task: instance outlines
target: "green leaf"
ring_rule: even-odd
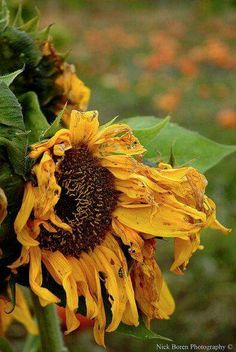
[[[147,129],[156,126],[157,122],[163,121],[162,119],[151,116],[146,116],[142,117],[134,117],[121,121],[127,123],[134,129],[134,134],[139,137],[141,144],[143,144],[147,151],[144,157],[148,163],[155,163],[159,161],[169,162],[172,153],[174,156],[176,166],[182,166],[186,165],[196,167],[200,172],[205,172],[218,163],[225,157],[236,151],[236,145],[226,145],[217,143],[197,133],[181,127],[174,123],[170,123],[163,128],[161,130],[157,135],[149,134]],[[140,134],[140,130],[142,130],[146,129],[146,134],[142,135]]]
[[[19,98],[20,104],[21,102],[24,117],[24,121],[26,130],[29,131],[28,140],[29,140],[29,144],[32,144],[39,141],[45,129],[48,129],[49,125],[46,118],[42,112],[39,103],[38,98],[35,92],[27,92]]]
[[[11,345],[5,337],[0,337],[0,351],[3,352],[13,352],[15,351]]]
[[[16,97],[7,86],[6,83],[0,81],[0,144],[7,155],[14,170],[16,174],[24,176],[25,174],[25,160],[27,144],[27,132],[26,134],[23,118],[21,107]]]
[[[5,0],[3,0],[1,1],[0,12],[0,31],[2,31],[8,26],[9,22],[9,11]]]
[[[164,337],[152,331],[147,328],[146,327],[142,319],[140,317],[140,321],[139,326],[136,327],[123,324],[124,323],[121,323],[116,331],[116,332],[131,336],[144,340],[159,339],[167,341],[172,341],[171,339]]]
[[[6,83],[0,81],[0,93],[1,91],[0,98],[0,124],[2,124],[6,126],[13,127],[22,131],[24,131],[24,126],[23,117],[20,104],[19,103],[17,99],[10,89],[7,87]]]
[[[0,73],[3,74],[14,71],[20,68],[25,65],[25,75],[29,74],[30,70],[34,69],[38,64],[42,58],[42,54],[40,50],[39,45],[33,40],[32,36],[25,32],[21,31],[14,27],[8,27],[2,32],[0,32],[0,48],[1,46],[0,55],[0,63],[1,61]]]
[[[148,144],[150,140],[152,140],[157,137],[157,136],[164,127],[169,123],[170,119],[170,118],[168,115],[167,117],[157,123],[151,127],[147,127],[139,130],[140,129],[135,129],[135,133],[136,137],[140,140],[142,140],[143,145]]]
[[[17,70],[14,72],[1,76],[0,77],[0,81],[4,82],[9,88],[10,85],[18,75],[24,71],[24,67],[21,69]]]
[[[45,131],[42,135],[42,139],[44,139],[52,137],[58,130],[62,128],[61,121],[63,114],[65,110],[67,103],[62,110],[61,110],[56,118],[53,122]]]
[[[8,201],[8,208],[14,206],[15,202],[20,200],[19,199],[23,189],[23,179],[19,176],[15,174],[14,173],[11,167],[8,162],[0,162],[0,186],[4,191],[6,194]]]

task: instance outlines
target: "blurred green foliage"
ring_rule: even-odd
[[[219,112],[230,109],[235,111],[235,65],[232,61],[235,48],[235,0],[155,1],[126,0],[120,1],[73,0],[47,1],[33,0],[25,2],[25,17],[31,15],[35,5],[41,10],[43,25],[55,23],[52,32],[55,37],[58,49],[64,51],[72,48],[71,59],[77,64],[79,76],[92,88],[92,98],[90,108],[99,110],[101,119],[105,121],[119,114],[121,118],[144,115],[165,116],[171,112],[173,122],[178,122],[183,126],[197,131],[218,142],[228,144],[236,144],[236,130],[224,127],[217,118]],[[158,261],[165,272],[176,302],[176,312],[169,321],[156,321],[153,326],[159,334],[170,337],[178,344],[224,344],[235,342],[236,330],[235,300],[236,294],[236,259],[235,255],[236,241],[236,195],[235,154],[206,173],[209,183],[207,193],[217,202],[219,219],[234,230],[227,237],[214,231],[203,232],[202,239],[205,249],[195,254],[184,276],[179,277],[167,272],[173,256],[172,240],[158,241],[157,250]],[[116,334],[108,334],[107,339],[108,352],[156,351],[155,341],[143,342]],[[101,348],[95,346],[91,332],[86,331],[69,335],[66,339],[71,352],[76,352],[79,343],[81,352],[101,352]],[[20,339],[11,332],[16,341],[20,352]],[[11,0],[10,4],[14,9],[19,1]],[[195,58],[204,54],[209,60]],[[158,61],[162,54],[163,58],[161,66]]]

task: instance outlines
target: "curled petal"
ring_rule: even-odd
[[[3,189],[0,188],[0,224],[2,223],[5,218],[7,214],[7,199],[5,194],[3,190]]]

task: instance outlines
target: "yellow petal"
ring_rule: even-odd
[[[29,250],[24,247],[22,247],[21,254],[20,256],[15,262],[8,266],[10,267],[8,268],[15,269],[22,265],[29,263]]]
[[[194,224],[192,224],[186,216],[182,212],[177,209],[175,211],[163,205],[157,208],[153,209],[153,207],[139,208],[127,208],[119,207],[113,212],[113,216],[118,218],[119,221],[125,225],[137,231],[143,232],[154,236],[173,237],[186,237],[190,232],[194,233],[199,231],[202,226],[201,222]]]
[[[195,235],[191,235],[188,239],[185,239],[175,238],[175,242],[174,249],[175,253],[174,255],[175,259],[172,265],[171,266],[170,271],[174,272],[177,274],[182,274],[181,266],[182,267],[184,271],[185,270],[190,258],[191,258],[192,254],[200,247],[200,234],[193,234]]]
[[[17,215],[14,225],[15,230],[17,234],[20,234],[21,231],[25,225],[29,218],[31,213],[34,206],[35,201],[35,197],[33,188],[30,182],[28,182],[25,187],[24,194],[23,198],[22,205]]]
[[[175,304],[174,300],[166,283],[164,279],[163,281],[163,284],[161,289],[159,302],[158,303],[158,307],[160,316],[164,319],[168,319],[170,315],[172,315],[175,309]]]
[[[63,63],[61,67],[62,74],[58,76],[56,80],[55,81],[56,84],[63,89],[63,94],[66,100],[70,100],[68,101],[73,105],[75,110],[76,106],[79,110],[86,110],[90,97],[90,89],[77,77],[74,65],[69,64],[67,63]],[[64,117],[63,120],[64,122]]]
[[[121,295],[125,296],[123,298],[126,302],[126,306],[129,310],[129,324],[137,326],[139,323],[139,318],[135,298],[133,287],[131,280],[130,273],[129,274],[126,258],[118,243],[115,239],[111,234],[107,234],[106,238],[102,246],[99,247],[103,253],[109,259],[110,257],[110,263],[112,263],[113,269],[116,274],[118,274],[117,277],[118,286],[122,288]],[[127,312],[124,310],[122,321]],[[107,247],[106,251],[104,247]]]
[[[143,258],[142,253],[143,241],[140,235],[134,230],[120,223],[117,219],[113,218],[112,223],[112,227],[116,236],[120,237],[122,241],[125,245],[129,246],[129,253],[131,257],[137,261],[142,261]]]
[[[97,270],[105,274],[105,285],[110,297],[109,300],[111,304],[112,316],[112,320],[108,327],[105,331],[115,331],[121,321],[122,317],[125,307],[126,302],[124,298],[122,287],[119,287],[117,281],[118,273],[117,269],[117,275],[115,275],[110,263],[107,258],[108,253],[104,254],[100,248],[96,247],[91,255],[93,259],[96,264]],[[106,250],[107,253],[107,249]]]
[[[54,136],[48,140],[43,142],[37,143],[31,146],[31,150],[30,155],[29,153],[30,158],[37,158],[46,151],[53,147],[57,144],[62,144],[64,149],[66,150],[70,148],[71,146],[71,135],[69,130],[67,129],[61,129],[57,132],[56,132]]]
[[[75,330],[79,327],[80,323],[76,316],[75,312],[71,310],[70,310],[68,306],[67,305],[65,309],[66,315],[66,322],[67,330],[65,332],[66,335]]]
[[[98,118],[98,112],[96,111],[80,112],[81,111],[72,110],[70,120],[70,127],[72,144],[77,145],[75,144],[83,143],[89,146],[92,139],[96,134],[98,130],[99,125]]]
[[[80,296],[84,296],[85,297],[86,309],[87,313],[86,316],[90,319],[92,319],[96,317],[98,313],[97,305],[91,294],[89,290],[89,287],[84,273],[81,266],[80,261],[73,257],[69,257],[68,260],[70,263],[73,271],[73,275],[75,280],[77,284],[78,295]]]
[[[7,214],[7,199],[5,194],[2,188],[0,188],[0,224],[2,223],[5,218]]]
[[[72,266],[63,254],[59,251],[54,252],[43,250],[42,255],[43,262],[47,269],[54,279],[58,284],[62,285],[66,293],[66,306],[72,311],[77,310],[78,306],[78,296],[76,283],[72,274]]]
[[[53,294],[47,289],[42,287],[42,277],[41,256],[41,251],[39,247],[34,247],[30,248],[30,263],[29,278],[30,286],[33,292],[40,298],[42,298],[44,305],[46,305],[52,303],[58,303],[60,300]]]
[[[81,254],[80,262],[88,282],[88,286],[90,287],[91,293],[96,301],[97,302],[98,312],[97,318],[95,319],[94,330],[94,337],[96,342],[105,348],[104,337],[106,322],[106,318],[103,301],[101,290],[101,286],[97,269],[96,270],[96,265],[90,255],[85,252]]]
[[[36,323],[33,319],[31,315],[30,311],[25,299],[22,291],[18,285],[16,287],[16,305],[12,313],[10,313],[14,319],[23,324],[29,333],[33,335],[38,335],[39,331]]]
[[[173,313],[175,307],[173,299],[166,284],[164,280],[160,269],[156,262],[155,257],[155,253],[154,240],[146,240],[143,250],[143,255],[144,259],[142,263],[135,263],[132,273],[133,277],[134,287],[136,299],[138,303],[139,308],[146,317],[147,317],[148,321],[154,318],[161,319],[168,319],[169,315]]]

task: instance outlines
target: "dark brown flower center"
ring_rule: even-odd
[[[110,171],[99,164],[99,160],[92,155],[86,146],[81,145],[68,150],[65,154],[64,158],[60,163],[56,176],[58,184],[61,186],[61,193],[60,198],[55,207],[56,214],[66,223],[70,225],[72,229],[72,233],[66,231],[58,227],[56,232],[49,232],[43,227],[41,227],[41,232],[38,238],[41,247],[53,251],[60,250],[65,256],[73,256],[78,258],[82,251],[88,251],[102,242],[111,224],[111,217],[117,203],[118,193],[114,187],[114,178]]]

